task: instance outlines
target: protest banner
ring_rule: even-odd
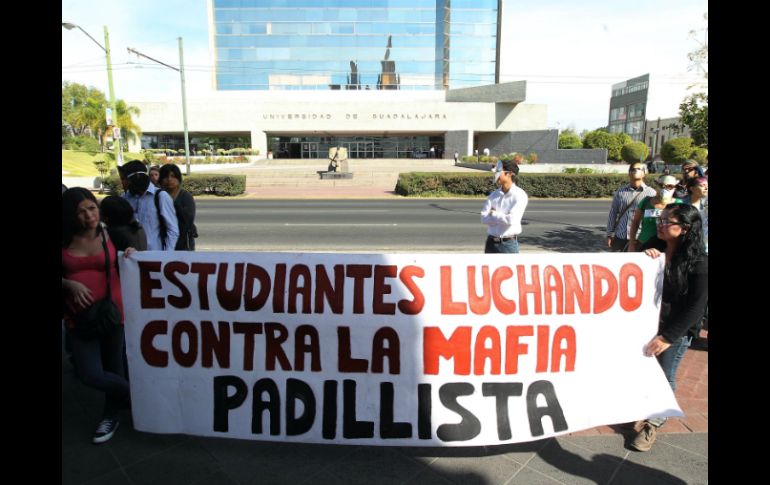
[[[657,332],[664,258],[653,259],[641,253],[479,255],[475,254],[373,254],[174,252],[147,251],[120,260],[134,426],[140,431],[292,442],[410,446],[478,446],[531,441],[598,426],[652,417],[683,415],[656,359],[643,356],[642,348]]]

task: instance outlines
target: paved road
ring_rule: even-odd
[[[209,200],[198,200],[196,222],[200,236],[197,242],[199,250],[320,251],[406,252],[411,251],[428,252],[439,251],[482,252],[485,227],[480,223],[479,212],[484,199],[329,200]],[[522,251],[595,252],[602,246],[609,201],[561,200],[530,200],[523,222]]]

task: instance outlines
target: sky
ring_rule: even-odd
[[[526,103],[547,105],[547,127],[558,129],[591,130],[607,125],[612,84],[649,73],[651,77],[647,119],[676,116],[679,104],[685,96],[699,89],[686,89],[703,78],[690,68],[687,54],[697,49],[705,37],[702,29],[707,26],[703,16],[708,10],[708,0],[646,0],[642,2],[620,2],[609,0],[504,0],[500,82],[527,80]],[[104,25],[109,31],[115,97],[129,101],[181,101],[180,73],[127,52],[127,46],[174,67],[179,65],[178,37],[183,37],[186,90],[188,100],[207,96],[211,93],[213,56],[210,51],[206,0],[134,0],[127,2],[112,0],[62,0],[62,21],[77,24],[104,46]],[[62,81],[71,81],[95,87],[108,94],[104,51],[78,29],[62,29]],[[700,32],[695,36],[689,35],[692,30]]]

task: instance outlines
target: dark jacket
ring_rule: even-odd
[[[197,236],[197,229],[194,224],[196,209],[194,198],[188,191],[181,189],[173,203],[175,208],[179,226],[179,237],[174,250],[195,250],[195,239]]]

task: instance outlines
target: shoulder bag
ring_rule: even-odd
[[[110,262],[109,252],[104,233],[104,229],[102,229],[102,244],[105,256],[105,270],[107,281],[107,293],[105,298],[96,302],[92,305],[84,310],[72,316],[75,325],[73,331],[80,337],[87,340],[98,338],[108,335],[117,327],[121,325],[121,313],[117,306],[111,298],[111,285]]]

